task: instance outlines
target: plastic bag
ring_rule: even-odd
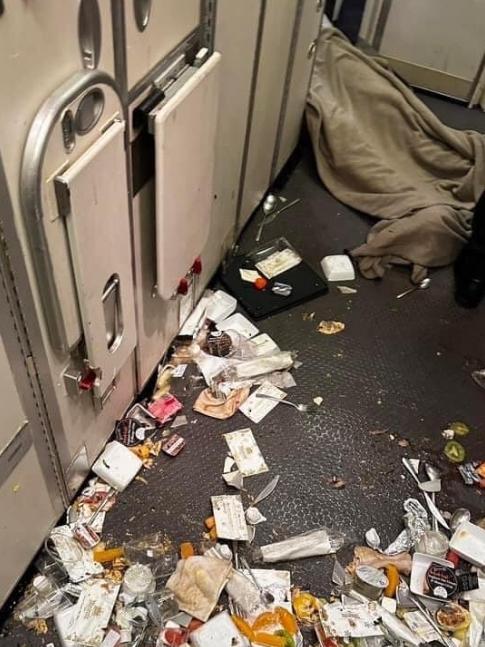
[[[34,619],[46,619],[52,617],[57,612],[71,606],[70,601],[54,580],[44,575],[37,575],[33,580],[30,589],[19,603],[15,606],[15,616],[19,621],[24,622]]]
[[[156,532],[132,540],[124,544],[123,549],[126,560],[131,564],[144,564],[150,567],[157,582],[164,582],[174,571],[177,565],[178,559],[178,555],[171,543],[162,532]]]
[[[298,559],[335,553],[342,547],[345,541],[345,536],[341,532],[322,527],[279,542],[259,547],[256,551],[255,558],[263,562],[268,563]]]

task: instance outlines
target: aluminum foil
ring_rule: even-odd
[[[411,498],[405,501],[403,505],[405,512],[403,519],[405,528],[398,536],[388,547],[384,552],[388,555],[394,555],[403,552],[407,552],[411,550],[419,540],[424,532],[430,529],[428,514],[426,510],[417,499]]]

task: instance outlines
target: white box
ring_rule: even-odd
[[[118,491],[124,490],[127,486],[135,477],[143,464],[141,460],[130,450],[122,444],[117,441],[112,441],[106,445],[104,450],[92,467],[93,472]]]
[[[470,522],[463,522],[456,530],[450,541],[449,547],[464,559],[469,562],[477,566],[481,567],[485,566],[485,530]]]
[[[350,259],[347,255],[332,255],[324,257],[321,261],[321,267],[328,281],[349,281],[355,279],[355,271],[352,263]]]

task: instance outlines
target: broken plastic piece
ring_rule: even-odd
[[[252,525],[256,525],[263,522],[267,520],[256,507],[250,507],[245,511],[246,521]]]
[[[243,488],[243,484],[244,480],[242,475],[238,469],[236,471],[225,473],[222,476],[227,485],[236,489],[240,490]]]
[[[270,496],[277,486],[281,475],[277,475],[268,483],[254,499],[253,504],[255,506]]]
[[[481,387],[485,389],[485,369],[480,369],[482,370],[473,371],[472,373],[472,377],[476,384]]]

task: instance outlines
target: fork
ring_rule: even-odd
[[[297,404],[285,399],[281,399],[277,397],[261,393],[257,393],[256,396],[258,398],[271,400],[280,403],[285,404],[294,408],[303,413],[308,412],[309,408],[309,405],[303,404]]]

